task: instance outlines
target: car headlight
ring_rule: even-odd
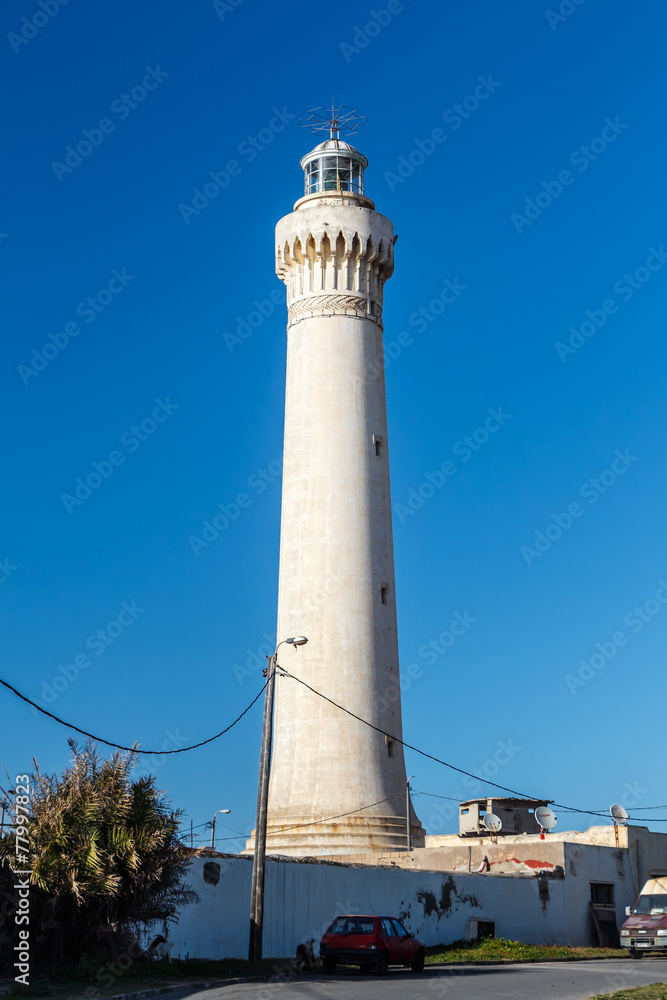
[[[377,945],[373,944],[369,946],[369,950],[377,950]]]
[[[620,935],[623,936],[630,936],[630,930],[626,929],[622,929],[620,932]]]
[[[667,936],[667,929],[657,929],[657,936]]]

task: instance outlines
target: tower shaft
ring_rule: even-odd
[[[289,677],[277,676],[272,770],[269,794],[267,851],[301,856],[361,853],[406,848],[405,779],[402,736],[382,324],[383,285],[393,271],[393,226],[363,194],[341,190],[308,195],[277,225],[277,271],[287,287],[288,311],[287,379],[278,620],[278,639],[301,632],[310,639],[294,658],[283,646],[281,657],[287,669],[321,693],[377,727],[394,740],[350,717]],[[423,828],[412,814],[413,844],[423,844]]]

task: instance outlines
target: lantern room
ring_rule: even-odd
[[[305,175],[305,195],[320,193],[350,192],[360,194],[364,193],[364,170],[368,164],[367,158],[346,142],[337,138],[330,138],[317,146],[300,161]]]

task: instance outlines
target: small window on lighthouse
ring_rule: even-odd
[[[382,457],[383,442],[383,438],[377,435],[373,435],[373,441],[375,448],[375,453],[377,457]]]
[[[395,753],[395,745],[393,740],[387,740],[387,748],[389,758],[394,757]]]
[[[382,604],[388,604],[388,584],[384,583],[380,583],[379,588],[381,596],[381,600]]]

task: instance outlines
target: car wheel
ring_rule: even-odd
[[[329,958],[325,958],[322,963],[323,973],[330,975],[334,973],[336,968],[336,963],[333,959]]]
[[[425,957],[425,953],[422,951],[420,951],[411,964],[411,968],[413,972],[418,973],[422,973],[424,969]]]
[[[381,953],[377,958],[375,966],[375,970],[378,975],[387,975],[389,967],[388,957],[386,953]]]
[[[365,963],[360,966],[360,973],[368,975],[373,971],[373,967],[370,963]]]
[[[645,952],[636,950],[637,949],[631,949],[630,954],[633,959],[642,959],[644,956]]]

